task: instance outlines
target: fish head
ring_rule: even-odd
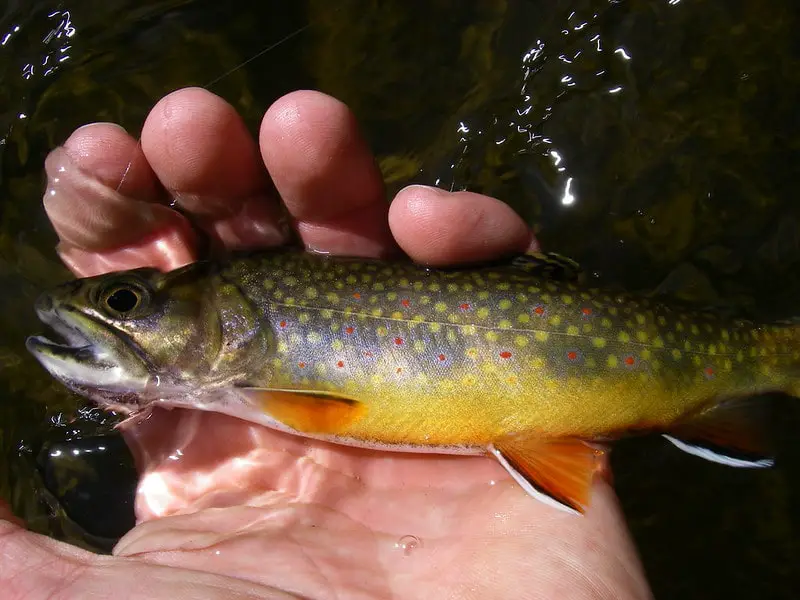
[[[228,380],[235,378],[237,366],[236,353],[245,345],[229,337],[241,332],[226,332],[219,309],[220,291],[208,282],[208,266],[203,262],[166,273],[149,267],[76,280],[61,285],[41,295],[36,302],[35,309],[41,321],[52,329],[61,340],[55,341],[43,336],[31,336],[25,345],[51,375],[72,390],[101,404],[125,412],[133,412],[152,402],[178,394],[184,395],[220,379],[219,364],[225,365],[224,375]]]

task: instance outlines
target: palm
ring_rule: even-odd
[[[413,598],[640,598],[649,595],[610,488],[598,481],[589,513],[583,519],[559,512],[530,498],[490,459],[420,456],[369,452],[300,440],[217,414],[157,410],[152,418],[124,427],[143,474],[136,503],[140,523],[118,544],[113,558],[98,557],[26,533],[8,524],[0,552],[17,558],[0,565],[0,583],[13,581],[18,596],[44,595],[67,585],[68,597],[84,597],[96,591],[132,598],[200,594],[204,597]],[[154,108],[143,131],[144,168],[132,169],[122,189],[130,200],[103,193],[88,199],[78,192],[81,178],[91,174],[112,188],[136,148],[134,141],[107,125],[75,133],[48,166],[70,165],[44,203],[62,241],[59,252],[78,275],[149,264],[170,269],[194,258],[193,238],[185,221],[163,208],[163,187],[172,190],[186,210],[199,214],[212,236],[229,249],[277,244],[283,237],[256,148],[232,109],[206,92],[185,89],[162,101],[162,113]],[[381,197],[380,177],[347,109],[326,96],[301,92],[280,101],[269,110],[261,131],[261,154],[303,241],[313,249],[373,256],[395,251],[395,242],[416,260],[440,264],[487,258],[529,246],[531,233],[504,204],[475,194],[443,195],[428,189],[402,191],[388,213]],[[59,564],[34,582],[17,576],[22,572],[37,572],[40,564]],[[183,144],[194,157],[181,165],[169,143]]]

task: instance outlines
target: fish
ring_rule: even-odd
[[[770,391],[797,395],[800,370],[800,341],[795,324],[764,324],[724,317],[640,296],[588,286],[577,263],[556,253],[527,253],[490,263],[434,269],[405,260],[388,261],[325,255],[289,248],[245,253],[214,261],[200,261],[169,272],[143,268],[69,281],[42,294],[34,305],[39,318],[61,341],[35,335],[27,339],[27,348],[51,375],[73,391],[108,409],[135,415],[157,406],[216,411],[302,437],[379,451],[493,456],[529,495],[565,511],[581,515],[589,508],[592,483],[613,441],[630,435],[659,434],[689,454],[733,467],[766,468],[775,462],[756,396]]]

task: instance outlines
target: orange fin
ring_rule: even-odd
[[[601,469],[604,451],[593,447],[578,439],[552,439],[522,435],[516,435],[504,438],[489,446],[489,450],[520,485],[532,496],[550,505],[574,513],[582,513],[588,508],[592,481],[595,473]]]
[[[763,415],[758,414],[763,407],[757,400],[745,399],[737,399],[724,402],[711,409],[692,417],[672,428],[669,434],[664,434],[665,438],[685,452],[711,461],[730,466],[744,468],[764,468],[773,466],[774,462]]]
[[[357,400],[333,392],[321,391],[307,391],[283,389],[255,388],[241,388],[240,392],[276,420],[297,431],[305,433],[336,433],[357,420],[366,412],[366,406]]]

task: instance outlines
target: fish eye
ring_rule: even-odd
[[[113,316],[122,317],[129,316],[142,306],[147,296],[147,292],[136,285],[130,284],[117,284],[110,287],[101,294],[100,301],[102,308]]]

